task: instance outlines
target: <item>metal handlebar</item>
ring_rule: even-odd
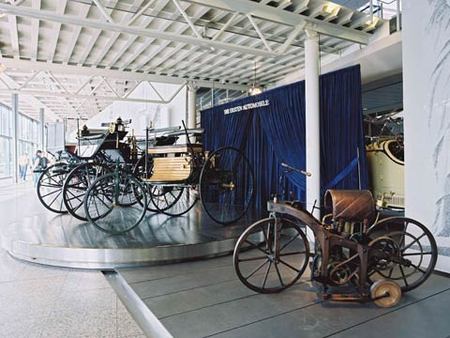
[[[202,128],[191,128],[193,129],[176,130],[178,131],[171,132],[166,135],[168,136],[179,136],[187,134],[200,134],[204,133],[204,129]]]
[[[308,177],[312,176],[313,175],[309,172],[293,167],[283,162],[282,161],[281,166],[284,168],[288,171],[293,171],[304,175]]]
[[[179,126],[175,126],[177,127],[168,127],[155,129],[153,128],[148,128],[148,131],[151,133],[157,133],[170,132],[174,132],[179,130],[182,128]]]

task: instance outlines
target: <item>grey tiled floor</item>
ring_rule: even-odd
[[[204,261],[134,269],[120,269],[119,272],[166,328],[176,337],[268,337],[324,337],[328,336],[349,337],[450,337],[450,322],[447,317],[450,310],[450,279],[433,274],[424,285],[404,295],[399,305],[391,309],[381,309],[373,304],[339,303],[321,302],[318,298],[314,288],[308,281],[307,276],[289,289],[279,294],[266,295],[258,294],[244,287],[238,280],[233,271],[231,257],[224,257]]]
[[[0,248],[0,338],[69,337],[144,337],[143,332],[135,322],[117,296],[101,272],[53,268],[22,262],[12,258]],[[0,186],[1,232],[4,225],[21,220],[25,211],[30,218],[42,213],[42,207],[35,203],[25,203],[29,199],[35,197],[30,182],[14,186]]]
[[[122,304],[110,286],[101,272],[50,268],[20,262],[10,257],[5,251],[1,250],[0,255],[0,337],[10,338],[27,337],[144,337],[143,333]]]

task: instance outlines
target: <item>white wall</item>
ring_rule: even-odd
[[[170,103],[166,104],[127,102],[119,101],[115,102],[100,113],[82,124],[86,124],[90,128],[99,128],[101,123],[115,121],[119,116],[124,120],[132,119],[130,129],[134,130],[135,135],[145,135],[145,129],[152,121],[153,127],[158,127],[176,126],[181,125],[181,121],[186,119],[186,88],[183,88]],[[143,82],[137,87],[129,97],[153,100],[159,100],[158,96],[147,82]],[[180,85],[157,83],[153,83],[154,86],[166,101],[173,96],[180,87]],[[70,140],[74,141],[75,132],[71,132]]]
[[[361,76],[363,84],[373,81],[395,74],[401,73],[402,69],[402,37],[400,32],[380,38],[364,48],[357,45],[352,46],[349,50],[345,51],[345,55],[330,54],[321,56],[321,74],[330,72],[358,64],[361,66]],[[286,75],[277,85],[282,85],[304,80],[304,69],[302,68]]]
[[[428,1],[405,1],[403,11],[403,46],[404,108],[406,112],[404,121],[405,135],[405,192],[407,216],[418,219],[431,229],[437,240],[440,252],[437,268],[450,272],[450,89],[450,26],[450,1],[430,0]]]

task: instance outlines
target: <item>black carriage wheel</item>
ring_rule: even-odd
[[[170,216],[180,216],[186,213],[192,209],[197,201],[197,194],[190,186],[172,185],[174,186],[156,185],[151,185],[150,198],[153,204],[159,212],[163,213]]]
[[[50,166],[43,171],[39,177],[37,185],[37,192],[38,198],[44,207],[53,212],[63,214],[67,213],[64,203],[62,194],[64,182],[66,177],[68,173],[68,165],[65,163],[57,163]]]
[[[224,147],[216,150],[209,155],[202,168],[199,181],[200,198],[207,214],[216,222],[220,224],[229,224],[235,222],[245,215],[249,208],[254,196],[255,179],[253,169],[247,157],[238,149],[231,147]]]
[[[159,212],[158,208],[153,204],[150,196],[151,190],[154,189],[153,185],[144,181],[145,169],[145,156],[142,156],[138,161],[134,167],[133,172],[134,176],[138,178],[144,186],[147,197],[147,210],[153,212]],[[152,159],[149,155],[147,163],[147,171],[151,172],[152,163]],[[137,201],[142,205],[141,199],[135,194]]]
[[[368,231],[367,236],[371,239],[370,246],[380,251],[386,253],[384,258],[371,258],[368,274],[370,280],[375,281],[379,279],[386,279],[393,280],[399,283],[403,292],[407,292],[421,285],[430,275],[433,271],[437,260],[437,246],[434,238],[430,231],[424,225],[417,221],[409,218],[399,217],[391,217],[382,220],[371,227]]]
[[[68,175],[63,186],[63,198],[65,206],[69,213],[76,218],[83,221],[87,221],[85,210],[83,204],[86,192],[93,182],[100,176],[111,171],[111,168],[104,164],[94,163],[84,163],[74,168]]]
[[[266,218],[255,223],[245,230],[238,240],[234,250],[233,261],[235,272],[242,283],[254,291],[261,293],[274,293],[279,292],[293,285],[303,274],[308,264],[310,254],[308,241],[304,233],[296,223],[284,218]],[[274,241],[275,235],[275,224],[277,221],[279,232],[279,250],[276,252]]]
[[[143,185],[133,176],[126,173],[119,173],[119,176],[114,172],[102,176],[96,179],[87,191],[84,202],[84,206],[87,219],[96,227],[101,230],[110,234],[122,234],[132,230],[141,222],[145,215],[147,209],[137,202],[132,206],[125,206],[120,202],[123,191],[119,185],[126,184],[139,193],[144,204],[148,203]]]

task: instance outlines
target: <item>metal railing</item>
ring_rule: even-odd
[[[368,13],[373,21],[373,17],[379,17],[380,19],[389,20],[395,19],[396,23],[396,31],[401,31],[401,20],[402,0],[371,0],[361,7],[359,9],[360,12]]]

